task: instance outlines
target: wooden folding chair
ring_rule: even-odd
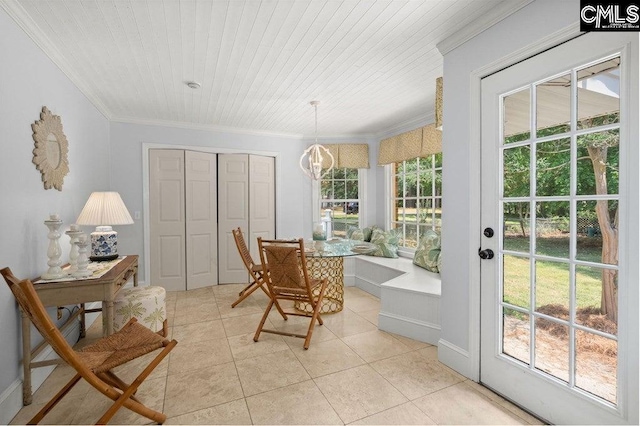
[[[324,324],[320,316],[320,308],[328,283],[326,279],[318,280],[310,279],[307,270],[303,239],[293,240],[264,240],[259,237],[258,242],[263,269],[268,271],[263,277],[267,285],[271,299],[262,318],[254,337],[254,341],[257,342],[261,332],[304,338],[304,348],[308,349],[316,320],[320,325]],[[314,310],[310,314],[297,311],[285,312],[285,315],[306,316],[311,318],[307,334],[303,335],[273,330],[263,329],[265,323],[273,304],[279,305],[278,300],[287,300],[308,302]],[[314,290],[318,290],[316,298],[313,294]]]
[[[0,270],[21,308],[27,315],[47,342],[64,362],[76,370],[75,376],[30,420],[29,424],[36,424],[83,378],[101,393],[114,401],[112,405],[96,423],[105,425],[119,409],[123,406],[161,425],[166,419],[166,415],[146,407],[134,395],[141,384],[178,343],[174,340],[169,341],[140,324],[133,318],[119,331],[77,351],[72,348],[52,321],[29,280],[18,280],[8,267]],[[161,348],[160,352],[138,376],[131,384],[127,384],[112,372],[113,368]]]
[[[260,287],[268,297],[269,293],[263,278],[263,271],[262,264],[257,264],[254,262],[246,243],[240,227],[236,229],[232,230],[233,237],[240,256],[252,280],[239,294],[239,298],[230,305],[234,308]],[[284,319],[287,319],[286,315],[278,303],[276,307]]]

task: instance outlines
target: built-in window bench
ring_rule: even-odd
[[[405,258],[394,259],[366,256],[345,257],[344,267],[345,285],[357,287],[380,298],[381,304],[378,320],[379,329],[435,345],[437,345],[440,335],[440,308],[441,280],[439,274],[428,271],[413,264],[411,259]]]

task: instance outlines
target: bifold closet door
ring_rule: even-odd
[[[185,209],[185,183],[184,162],[185,152],[181,150],[149,150],[149,197],[150,239],[150,285],[161,286],[170,291],[186,290]]]
[[[188,290],[217,284],[217,226],[216,222],[217,202],[216,154],[179,150],[154,149],[149,151],[150,177],[149,183],[150,249],[151,285],[157,285],[171,291]]]
[[[249,154],[218,154],[218,230],[219,252],[219,283],[223,284],[230,283],[246,283],[248,279],[248,274],[238,253],[231,230],[241,227],[248,245],[251,236],[248,232],[249,222]]]
[[[186,286],[188,290],[214,285],[218,283],[217,258],[217,189],[216,166],[216,154],[191,151],[185,151],[186,225]]]
[[[249,236],[247,243],[254,260],[259,263],[259,256],[257,244],[257,238],[260,237],[267,239],[275,238],[275,158],[262,156],[249,155]]]

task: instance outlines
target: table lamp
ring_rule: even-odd
[[[117,192],[93,192],[75,222],[80,225],[96,225],[96,230],[91,235],[91,246],[90,259],[93,261],[103,261],[116,259],[118,257],[117,248],[117,232],[114,232],[111,225],[118,225],[133,224],[134,222],[120,196]]]

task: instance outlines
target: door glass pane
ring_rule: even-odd
[[[503,227],[503,246],[504,250],[515,251],[525,253],[529,253],[530,249],[530,244],[529,237],[530,233],[529,202],[503,203],[503,216],[504,220]]]
[[[569,238],[570,222],[569,201],[553,201],[551,202],[540,202],[536,203],[536,254],[569,259],[570,236]]]
[[[503,255],[503,274],[504,278],[503,291],[503,301],[512,305],[527,308],[530,306],[530,259],[526,257],[520,257],[509,255]]]
[[[536,91],[537,103],[536,108],[537,120],[537,131],[536,136],[541,137],[568,132],[570,129],[570,124],[571,75],[567,74],[548,81],[536,86]]]
[[[570,138],[564,138],[556,140],[540,143],[536,147],[536,194],[540,196],[548,196],[569,195],[570,191],[570,175],[571,153]]]
[[[578,129],[582,129],[619,122],[620,97],[620,58],[617,57],[577,71],[577,113]]]
[[[530,355],[530,328],[529,315],[512,309],[504,308],[503,321],[503,353],[529,365]]]
[[[504,143],[506,144],[526,140],[530,138],[530,89],[526,88],[503,98],[503,103],[504,121],[503,125]]]
[[[535,323],[535,367],[564,381],[568,382],[569,378],[569,351],[568,326],[556,322],[541,318],[536,318]]]
[[[617,399],[617,341],[581,330],[576,330],[576,386],[611,402],[616,403]]]
[[[618,200],[600,200],[596,201],[576,201],[576,211],[578,235],[576,241],[576,260],[618,265],[618,257],[617,253],[618,249],[617,224],[616,225],[618,204]],[[601,229],[600,223],[607,224],[605,230]],[[608,236],[608,238],[603,238],[603,234]]]
[[[617,283],[617,270],[585,266],[576,266],[576,303],[577,307],[576,316],[576,323],[590,328],[616,336],[617,334],[617,324],[615,316],[613,313],[617,311],[617,296],[612,299],[613,309],[609,309],[609,313],[607,316],[606,299],[603,304],[603,293],[612,295],[616,295]]]
[[[596,132],[579,136],[577,138],[577,195],[591,195],[596,194],[601,195],[614,194],[618,194],[619,158],[619,130],[615,129],[601,132]]]
[[[569,301],[570,297],[569,290],[569,264],[558,262],[536,260],[535,265],[535,295],[536,311],[557,318],[568,320],[569,316]]]
[[[505,149],[503,156],[503,168],[504,172],[503,181],[503,193],[504,197],[524,197],[530,195],[530,146],[526,145],[513,148]]]

